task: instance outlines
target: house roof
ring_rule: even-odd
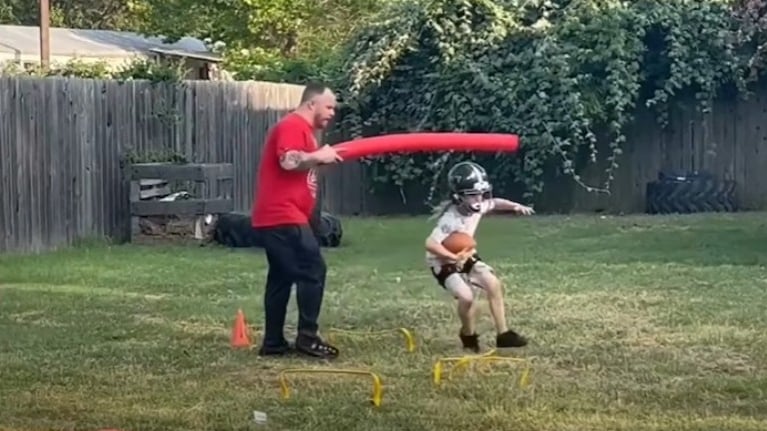
[[[50,56],[95,57],[126,57],[154,52],[204,59],[210,61],[218,61],[219,57],[210,51],[201,40],[190,37],[186,37],[174,43],[164,43],[160,37],[148,37],[132,32],[123,32],[103,30],[58,28],[51,26],[50,31]],[[40,56],[40,38],[39,27],[34,26],[0,25],[0,52],[20,56]]]

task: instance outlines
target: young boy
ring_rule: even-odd
[[[492,188],[485,170],[476,163],[465,161],[453,166],[448,173],[448,184],[452,198],[438,207],[434,217],[439,217],[437,224],[425,242],[427,263],[439,285],[452,294],[457,301],[457,312],[462,325],[459,335],[464,348],[478,353],[480,351],[478,335],[475,328],[476,306],[475,295],[477,287],[486,293],[496,332],[496,348],[524,347],[528,342],[525,338],[507,327],[502,287],[491,266],[481,260],[475,249],[458,254],[450,252],[441,243],[447,236],[456,231],[467,233],[473,237],[482,216],[493,211],[510,211],[517,214],[530,215],[534,213],[532,208],[504,199],[492,198]]]

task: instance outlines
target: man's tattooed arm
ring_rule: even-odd
[[[284,153],[280,158],[280,164],[283,169],[288,170],[307,170],[314,167],[319,163],[309,154],[302,151],[291,150]]]
[[[290,150],[281,155],[280,159],[280,163],[283,169],[288,170],[308,170],[320,165],[330,164],[344,160],[330,146],[326,145],[312,152],[305,152],[297,150]]]

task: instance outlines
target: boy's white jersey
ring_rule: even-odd
[[[473,237],[477,229],[482,216],[495,209],[495,201],[492,199],[482,201],[479,212],[467,215],[461,214],[454,204],[449,205],[443,213],[438,219],[436,225],[428,238],[439,243],[452,233],[458,231],[466,233]],[[426,254],[426,261],[429,266],[437,266],[442,265],[442,261],[435,255],[427,251]]]

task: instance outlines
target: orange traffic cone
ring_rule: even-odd
[[[251,342],[249,336],[244,314],[239,308],[232,328],[230,344],[232,348],[246,348],[251,346]]]

